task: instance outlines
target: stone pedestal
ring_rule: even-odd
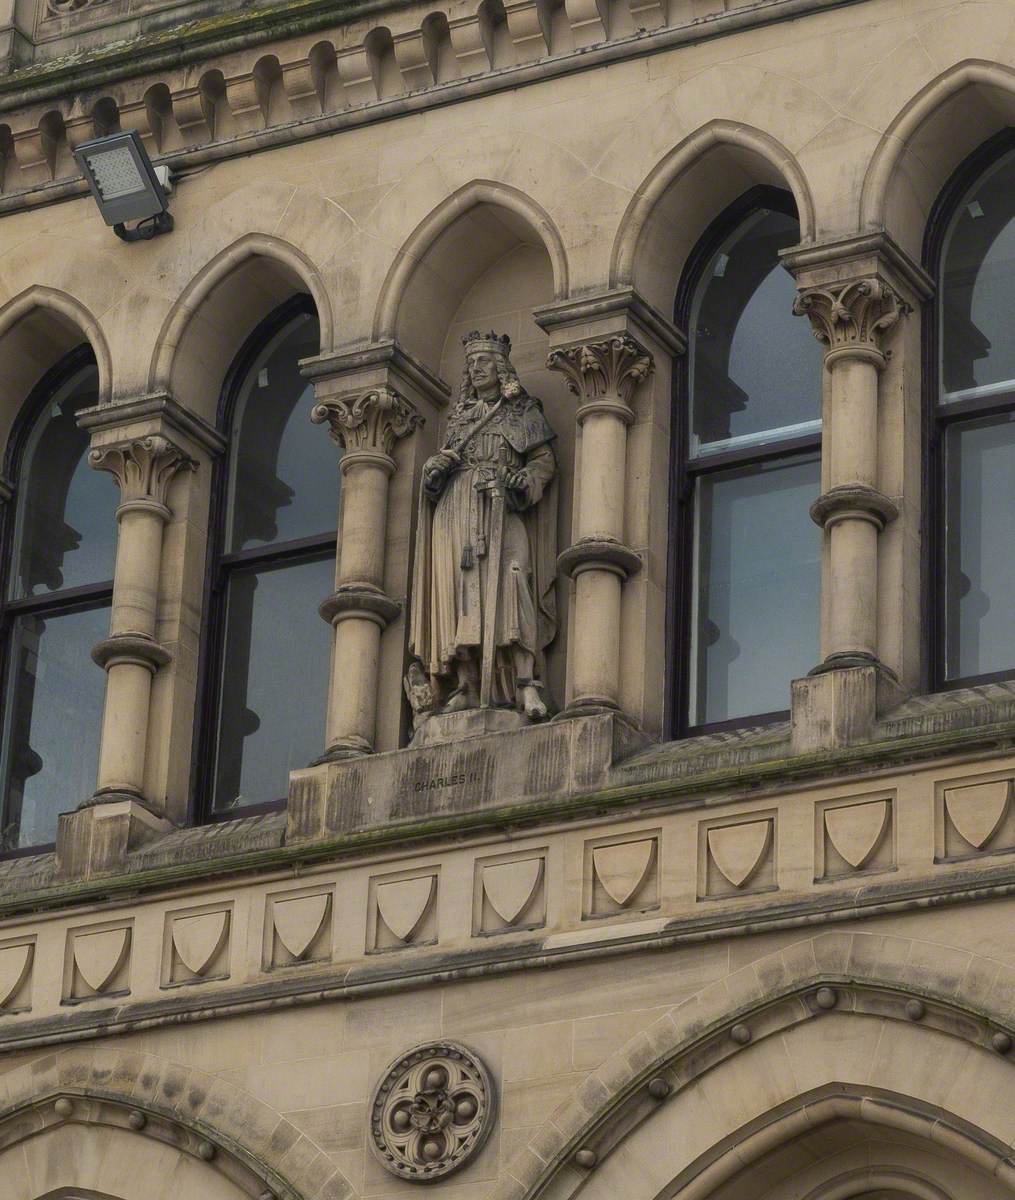
[[[483,708],[432,715],[417,727],[410,742],[410,749],[459,741],[466,738],[527,728],[530,724],[524,715],[513,709]]]
[[[291,774],[286,840],[290,845],[431,816],[436,824],[446,817],[463,821],[465,814],[481,819],[492,810],[505,810],[556,794],[564,803],[569,796],[604,787],[613,765],[648,745],[648,740],[633,730],[629,722],[615,714],[586,716],[562,723],[532,725],[512,731],[487,731],[504,716],[496,709],[436,717],[435,737],[448,730],[451,716],[474,731],[464,737],[461,726],[454,742],[427,742],[410,748],[311,767]]]

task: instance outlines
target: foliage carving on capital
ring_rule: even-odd
[[[412,404],[391,387],[381,386],[358,394],[325,401],[313,406],[310,419],[317,424],[328,423],[330,435],[339,447],[346,451],[361,450],[378,451],[390,456],[396,442],[423,424],[423,419]]]
[[[884,338],[911,309],[892,287],[875,277],[852,281],[839,287],[814,287],[803,290],[795,297],[793,314],[808,316],[814,336],[831,351],[857,349],[882,355]]]
[[[89,462],[92,467],[112,474],[120,487],[122,505],[145,500],[166,507],[169,485],[180,470],[196,470],[197,463],[173,442],[161,435],[151,435],[111,445],[95,448],[89,452]]]
[[[552,351],[546,363],[549,369],[561,371],[565,376],[569,390],[586,404],[614,397],[628,406],[636,386],[647,378],[653,368],[653,358],[628,335],[622,334],[594,342],[581,344]]]

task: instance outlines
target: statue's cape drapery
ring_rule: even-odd
[[[533,589],[538,609],[538,643],[536,650],[540,657],[556,636],[558,619],[556,597],[557,517],[558,499],[556,473],[538,502],[521,513],[532,552]],[[420,485],[412,593],[410,597],[409,651],[429,669],[433,660],[431,640],[431,609],[432,533],[435,505]],[[510,404],[497,416],[496,427],[516,452],[525,455],[553,441],[556,436],[546,419],[539,401],[525,394],[520,402]],[[450,441],[455,431],[450,422],[446,437]],[[537,662],[537,670],[543,678],[543,662]]]

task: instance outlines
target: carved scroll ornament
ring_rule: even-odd
[[[585,404],[612,399],[619,400],[622,405],[629,406],[634,390],[653,370],[653,359],[628,335],[618,335],[601,341],[573,346],[551,352],[547,361],[548,369],[561,371],[565,376],[568,389]]]
[[[372,1099],[370,1117],[372,1147],[383,1167],[409,1182],[427,1182],[441,1178],[461,1168],[477,1154],[491,1131],[495,1113],[495,1096],[491,1079],[483,1063],[464,1047],[450,1041],[419,1046],[394,1062],[379,1083]]]
[[[397,440],[406,436],[422,424],[422,418],[413,406],[391,387],[382,386],[362,393],[321,402],[312,409],[311,420],[317,424],[328,424],[331,437],[345,451],[368,450],[377,451],[390,456]]]
[[[151,435],[126,442],[94,449],[89,452],[89,463],[95,469],[109,472],[116,479],[121,491],[121,504],[125,505],[141,501],[153,503],[165,508],[170,482],[180,470],[195,470],[197,464],[171,441],[161,435]]]
[[[814,336],[828,347],[829,352],[851,349],[870,352],[878,356],[884,355],[883,343],[886,336],[911,309],[893,289],[876,277],[852,281],[840,287],[830,288],[816,287],[803,290],[794,300],[793,314],[808,316]]]

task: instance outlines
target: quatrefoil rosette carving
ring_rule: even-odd
[[[406,1181],[431,1182],[460,1169],[478,1153],[490,1132],[495,1114],[495,1094],[492,1081],[483,1063],[465,1047],[449,1041],[418,1046],[393,1062],[375,1090],[371,1104],[371,1146],[383,1166]]]
[[[47,0],[46,5],[48,12],[54,15],[64,15],[101,4],[104,0]]]

